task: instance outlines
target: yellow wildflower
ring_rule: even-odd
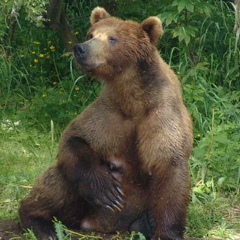
[[[48,97],[47,94],[43,94],[42,97],[43,98],[47,98]]]
[[[201,139],[202,137],[203,136],[199,133],[197,136],[198,139]]]
[[[34,63],[37,64],[39,63],[39,60],[38,59],[34,59]]]
[[[52,44],[50,47],[50,50],[53,52],[55,52],[56,49],[55,48]]]
[[[39,57],[43,59],[45,57],[44,54],[40,54]]]
[[[62,55],[67,58],[73,55],[72,52],[67,52]]]
[[[31,52],[32,55],[36,55],[36,52],[34,51]]]
[[[36,45],[40,45],[41,43],[37,41],[32,42]]]

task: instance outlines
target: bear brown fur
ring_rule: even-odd
[[[110,232],[135,230],[144,232],[151,228],[152,239],[170,239],[178,240],[183,239],[186,222],[186,217],[189,199],[190,184],[188,160],[192,149],[192,123],[188,112],[183,102],[180,82],[175,74],[159,55],[156,46],[162,33],[161,21],[155,17],[149,17],[140,24],[130,21],[126,21],[113,17],[102,8],[98,7],[93,10],[90,20],[92,26],[87,35],[87,41],[75,46],[74,50],[77,63],[91,74],[104,82],[104,88],[97,100],[93,103],[69,125],[63,134],[60,143],[57,164],[52,167],[37,181],[30,194],[22,203],[19,211],[22,227],[32,229],[40,239],[46,239],[50,236],[54,237],[51,220],[55,217],[71,228],[88,229],[106,233]]]

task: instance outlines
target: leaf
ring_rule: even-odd
[[[178,36],[179,42],[183,42],[184,41],[186,45],[188,45],[190,41],[191,38],[189,34],[188,33],[187,31],[186,33],[186,29],[185,27],[181,27],[180,29],[179,27]]]
[[[179,2],[179,0],[174,0],[172,4],[170,5],[174,6],[178,6]]]
[[[178,5],[178,12],[179,14],[182,10],[186,8],[185,1],[180,1]]]
[[[158,15],[158,16],[161,20],[161,21],[165,23],[166,27],[167,26],[173,23],[173,22],[177,22],[178,18],[178,14],[177,14],[170,12],[166,12],[164,13]]]
[[[54,223],[55,230],[58,240],[64,240],[65,238],[64,230],[64,226],[59,220],[58,222],[55,218]]]
[[[175,0],[172,4],[172,6],[177,6],[178,10],[178,13],[181,13],[182,11],[182,10],[186,9],[191,12],[195,11],[194,10],[194,5],[192,1],[190,0]]]
[[[218,185],[221,186],[225,180],[226,178],[227,177],[222,177],[218,179]]]
[[[194,6],[192,2],[190,3],[186,6],[186,9],[190,12],[194,12]]]

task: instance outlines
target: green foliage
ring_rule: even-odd
[[[72,80],[73,81],[66,80],[55,82],[50,86],[42,87],[38,87],[34,92],[34,97],[29,100],[25,100],[26,109],[18,114],[21,120],[28,121],[30,126],[33,125],[42,126],[43,129],[48,130],[50,127],[50,122],[53,121],[57,128],[61,130],[63,128],[74,118],[92,102],[96,97],[101,88],[99,84],[84,83],[84,75]]]
[[[68,228],[59,221],[56,219],[54,219],[54,226],[56,234],[58,240],[69,240],[73,237],[74,237],[80,240],[103,240],[103,238],[99,236],[91,234],[84,234],[77,232],[69,230]]]
[[[227,89],[220,86],[218,87],[215,85],[208,82],[199,74],[199,81],[190,83],[184,85],[185,101],[187,102],[188,106],[193,118],[195,127],[195,133],[202,135],[207,131],[211,125],[212,119],[216,124],[220,124],[226,122],[238,122],[238,117],[240,113],[239,101],[240,99],[240,91],[235,91],[229,92]]]
[[[103,240],[104,238],[104,237],[96,235],[90,234],[83,234],[79,232],[72,231],[70,230],[59,221],[56,219],[55,218],[54,223],[55,230],[57,237],[57,239],[60,240],[68,240],[72,238],[70,237],[76,237],[81,240]],[[113,235],[111,239],[114,240],[126,239],[127,240],[144,240],[146,239],[143,234],[134,232],[131,233],[124,236],[124,235],[120,233],[118,233],[115,235]]]
[[[125,239],[128,240],[146,240],[145,236],[142,234],[138,232],[136,233],[137,232],[132,232],[130,236]]]
[[[95,99],[101,88],[99,84],[94,82],[83,74],[79,75],[73,68],[72,64],[72,53],[67,53],[55,33],[42,28],[36,28],[37,26],[33,21],[35,15],[41,15],[45,9],[46,2],[43,1],[35,10],[32,16],[30,9],[36,5],[38,0],[29,2],[25,1],[13,3],[14,2],[1,2],[0,6],[8,4],[10,9],[13,4],[18,4],[20,9],[28,9],[27,13],[23,11],[17,16],[18,25],[14,27],[14,23],[10,23],[9,27],[14,29],[13,36],[10,30],[12,38],[11,42],[4,41],[5,44],[0,51],[0,71],[1,75],[0,84],[0,108],[3,115],[14,114],[14,118],[24,122],[31,126],[35,125],[45,130],[49,131],[51,120],[59,131],[64,127],[81,111],[91,102]],[[76,18],[78,25],[84,25],[83,30],[85,35],[88,25],[90,11],[93,7],[84,1],[73,1],[67,5],[67,12],[72,11],[72,17]],[[76,8],[81,8],[89,10],[88,15],[79,22],[79,16],[75,16]],[[3,13],[0,17],[4,17],[8,18],[8,13],[3,11]],[[76,32],[79,37],[83,39],[82,33]],[[41,12],[39,8],[43,8]]]
[[[52,131],[48,134],[40,132],[33,128],[31,129],[27,128],[22,122],[6,119],[0,121],[0,166],[1,164],[0,173],[0,219],[9,218],[16,218],[17,211],[20,201],[31,188],[33,183],[38,176],[51,165],[55,159],[56,155],[57,146],[54,140],[54,129],[52,126]]]
[[[141,0],[130,1],[122,0],[117,0],[117,6],[116,4],[117,13],[113,13],[124,19],[128,19],[135,20],[139,22],[148,17],[150,16],[148,15],[156,15],[158,11],[160,11],[162,3],[162,1],[158,0],[145,1]]]
[[[26,239],[34,240],[38,240],[34,233],[32,232],[34,231],[28,230],[27,232],[23,234]]]
[[[240,189],[240,143],[240,124],[232,124],[223,124],[216,126],[212,126],[211,130],[207,132],[205,136],[199,141],[197,146],[194,151],[192,162],[193,179],[197,180],[201,179],[201,185],[197,186],[193,189],[193,193],[201,194],[202,191],[213,192],[211,188],[211,184],[208,187],[208,183],[212,182],[217,190],[221,188],[227,192],[234,191],[237,193]]]
[[[87,0],[89,1],[81,0],[82,1],[76,0],[72,0],[66,6],[66,10],[68,18],[69,19],[71,20],[71,24],[72,28],[75,32],[76,36],[77,36],[79,41],[82,42],[85,40],[87,31],[90,26],[89,17],[93,8],[96,6],[101,6],[101,5],[98,0]]]
[[[196,1],[196,6],[194,3],[194,12],[184,17],[184,12],[188,12],[192,9],[187,9],[187,1],[173,1],[173,3],[164,6],[160,15],[165,24],[165,35],[161,42],[163,56],[168,59],[175,70],[179,75],[179,77],[183,84],[184,96],[186,102],[193,117],[196,136],[199,134],[203,135],[208,130],[213,118],[213,109],[215,114],[214,118],[215,124],[232,121],[234,122],[238,121],[239,112],[240,84],[239,80],[240,78],[240,57],[239,43],[233,35],[231,26],[234,24],[234,16],[231,9],[221,1],[212,3],[210,2]],[[178,38],[174,39],[177,29],[183,27],[185,32],[188,31],[185,27],[187,18],[187,26],[196,28],[195,36],[189,32],[189,34],[178,35]],[[203,5],[202,9],[198,9],[198,4]],[[171,18],[172,15],[176,15],[176,19]],[[204,9],[207,5],[207,10]],[[171,47],[174,45],[178,47]]]
[[[64,231],[65,231],[66,227],[59,221],[58,222],[55,218],[54,225],[55,230],[57,238],[57,239],[62,240],[66,240],[67,238]]]
[[[20,20],[19,22],[19,17],[24,16],[25,19],[30,22],[35,24],[37,26],[43,26],[42,22],[43,20],[43,16],[46,12],[46,5],[47,1],[39,0],[10,0],[6,1],[1,1],[0,4],[0,40],[6,37],[8,33],[7,32],[10,27],[11,29],[11,24],[16,23],[17,23],[18,27],[22,27]]]
[[[188,236],[194,236],[201,239],[204,235],[204,239],[238,239],[239,229],[238,225],[239,221],[239,210],[233,206],[233,202],[226,201],[226,199],[222,198],[215,192],[215,197],[214,201],[208,201],[207,198],[203,205],[203,203],[195,203],[190,205],[189,212],[188,224],[187,233]],[[232,199],[233,196],[229,195],[227,199]],[[231,220],[229,219],[229,215],[231,215]],[[236,206],[239,204],[235,201]]]
[[[193,81],[197,82],[203,78],[208,82],[218,85],[224,86],[231,89],[239,89],[240,68],[239,59],[239,47],[240,43],[238,39],[234,37],[232,31],[234,23],[234,16],[232,10],[222,1],[212,2],[200,1],[194,2],[194,10],[190,15],[186,5],[182,4],[180,10],[178,3],[182,2],[188,4],[184,1],[176,1],[163,7],[159,16],[163,21],[165,25],[165,33],[164,37],[161,41],[162,51],[163,55],[170,59],[171,64],[178,69],[176,69],[184,83]],[[198,9],[198,4],[201,6]]]
[[[196,18],[202,18],[206,16],[210,16],[212,5],[205,1],[201,0],[192,1],[190,0],[174,0],[171,4],[167,4],[163,7],[162,12],[159,16],[161,20],[165,23],[166,27],[172,25],[173,29],[170,33],[173,38],[178,38],[179,43],[184,43],[187,47],[193,38],[194,39],[199,33],[199,28],[195,25],[196,21]],[[196,22],[200,24],[201,22]]]

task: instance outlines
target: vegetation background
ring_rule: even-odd
[[[234,19],[234,7],[230,1],[214,0],[148,0],[98,0],[68,0],[64,1],[30,0],[5,0],[0,2],[0,219],[18,219],[17,210],[21,199],[28,193],[37,177],[45,171],[56,159],[58,139],[67,124],[98,96],[102,86],[75,68],[71,48],[76,41],[83,41],[89,25],[89,15],[95,6],[104,6],[111,13],[122,18],[140,21],[151,15],[159,16],[163,22],[165,33],[159,44],[159,49],[163,58],[168,62],[178,75],[182,83],[185,100],[194,122],[195,145],[190,164],[192,179],[192,189],[187,232],[187,236],[211,239],[240,239],[240,100],[240,29],[233,35]]]

